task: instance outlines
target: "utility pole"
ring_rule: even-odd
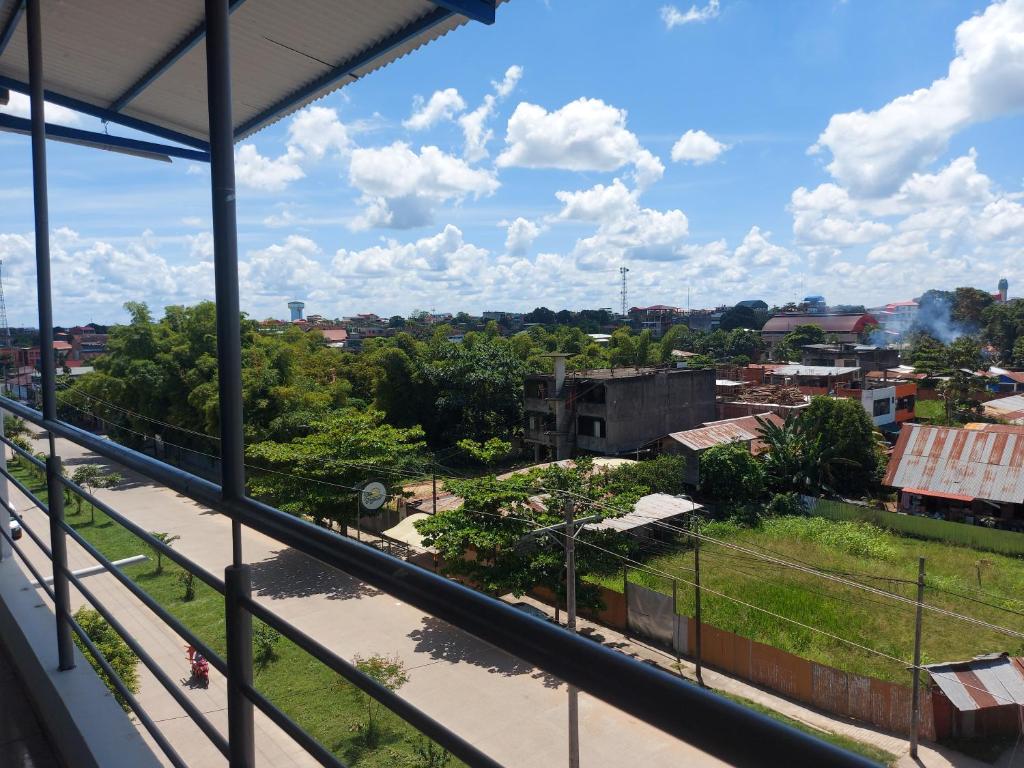
[[[531,540],[543,535],[551,534],[564,529],[565,543],[567,628],[571,632],[576,633],[576,602],[575,585],[576,581],[575,552],[575,539],[578,532],[584,525],[602,520],[602,515],[594,515],[578,519],[574,518],[575,501],[567,495],[563,514],[564,518],[562,523],[536,529],[525,535],[521,542]],[[569,768],[579,768],[578,689],[570,682],[568,686],[569,700],[568,710],[569,720]],[[556,617],[558,603],[556,595]]]
[[[695,604],[694,619],[696,623],[695,632],[695,668],[698,684],[703,687],[704,683],[702,677],[702,632],[701,609],[700,562],[699,558],[700,546],[699,536],[693,535],[694,549],[694,574]],[[695,517],[690,524],[696,529],[697,521]]]
[[[574,519],[574,502],[572,498],[567,498],[564,507],[566,542],[565,546],[566,566],[567,627],[570,632],[576,633],[576,600],[575,545],[576,529]],[[570,682],[568,688],[569,750],[569,768],[579,768],[578,689]]]
[[[628,313],[627,275],[629,268],[622,266],[619,270],[621,277],[621,314],[624,318]]]
[[[432,510],[434,515],[438,514],[437,513],[437,496],[436,473],[436,469],[432,469]]]
[[[922,618],[925,582],[925,557],[919,557],[919,566],[915,626],[914,655],[913,662],[911,726],[910,741],[910,757],[917,758],[918,749],[920,710],[919,697],[921,653]]]

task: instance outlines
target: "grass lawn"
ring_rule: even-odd
[[[917,400],[915,404],[915,417],[923,422],[938,425],[962,427],[964,423],[956,420],[947,421],[945,407],[945,403],[941,400]]]
[[[837,522],[819,518],[773,518],[752,529],[728,523],[708,523],[705,532],[722,541],[770,550],[784,559],[851,574],[858,580],[914,599],[919,555],[927,558],[925,602],[1019,631],[1024,623],[1024,560],[934,542],[903,538],[865,523]],[[913,658],[914,606],[766,562],[718,544],[703,543],[701,549],[701,582],[705,587],[905,661]],[[702,596],[702,618],[706,623],[839,669],[910,684],[910,675],[903,665],[705,591]],[[923,617],[922,654],[924,663],[967,659],[978,654],[1005,651],[1018,655],[1024,652],[1024,643],[1018,639],[927,610]],[[692,582],[693,550],[663,546],[644,561],[649,567]],[[633,569],[629,579],[671,595],[671,580]],[[693,588],[679,581],[677,611],[683,616],[693,616]],[[592,579],[621,592],[622,573]]]
[[[360,691],[289,641],[282,638],[275,647],[276,657],[254,674],[256,688],[347,764],[369,768],[397,766],[432,768],[463,765],[453,758],[445,762],[429,762],[419,753],[428,743],[417,731],[380,707],[378,736],[372,745],[366,742],[367,699]],[[165,558],[162,572],[158,572],[154,561],[129,566],[123,569],[126,574],[222,656],[225,650],[224,604],[221,595],[195,579],[195,598],[184,601],[184,589],[179,580],[182,569]],[[66,509],[66,520],[111,561],[145,552],[155,559],[147,545],[101,512],[83,502],[80,513],[72,503]],[[42,499],[46,501],[46,487],[37,474],[12,461],[9,466],[12,473]],[[172,670],[172,677],[185,670],[184,641],[180,670]]]

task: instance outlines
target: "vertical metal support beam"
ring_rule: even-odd
[[[207,81],[211,168],[211,181],[216,307],[222,490],[225,499],[239,499],[245,496],[239,288],[238,281],[235,171],[234,167],[228,0],[205,0]],[[232,522],[233,563],[242,563],[240,524]]]
[[[7,507],[9,503],[9,493],[6,475],[0,474],[0,498],[2,502],[0,506],[0,530],[10,532],[10,517]],[[9,543],[5,537],[0,536],[0,562],[13,554]],[[6,473],[7,467],[7,446],[0,440],[0,468]],[[0,437],[5,437],[5,423],[6,413],[0,409]]]
[[[241,598],[251,598],[251,578],[249,565],[229,565],[225,570],[225,604],[228,686],[228,718],[229,768],[254,768],[255,760],[253,703],[248,699],[244,691],[244,685],[253,685],[252,617],[242,604]]]
[[[39,331],[40,335],[40,358],[43,414],[46,419],[56,419],[56,375],[53,351],[53,331],[48,210],[47,172],[45,136],[44,93],[40,0],[28,0],[26,13],[30,86],[31,146],[33,177],[34,226],[35,234]],[[53,446],[51,437],[51,455]]]
[[[628,564],[623,562],[623,586],[624,608],[624,624],[623,633],[627,638],[629,635],[629,594],[628,589],[629,585],[628,576]]]
[[[672,644],[676,660],[678,666],[680,662],[679,637],[680,618],[677,607],[678,603],[678,581],[673,578],[672,587],[673,632]]]
[[[919,729],[920,715],[920,676],[921,654],[922,624],[922,614],[925,584],[925,558],[920,556],[918,577],[913,666],[910,741],[910,756],[916,759],[918,752]]]
[[[62,471],[60,456],[50,455],[46,463],[47,474],[48,512],[50,527],[50,543],[52,560],[59,667],[60,671],[74,669],[74,648],[70,623],[70,599],[67,556],[66,534],[62,524],[64,520],[64,489],[61,481]]]

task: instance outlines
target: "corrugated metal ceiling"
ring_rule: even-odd
[[[267,119],[237,135],[238,139],[389,63],[468,21],[461,15],[446,15],[427,0],[337,0],[330,2],[323,0],[246,0],[231,15],[232,102],[236,130],[263,114]],[[203,0],[137,0],[127,3],[110,0],[91,0],[87,3],[49,2],[42,3],[45,89],[106,109],[203,22]],[[144,91],[121,110],[122,114],[201,140],[208,139],[205,45],[200,43],[183,55]],[[327,84],[287,107],[284,102],[337,68],[410,26],[427,19],[438,19],[433,25],[354,70],[351,75]],[[28,78],[25,20],[23,16],[0,60],[0,75],[25,83]]]

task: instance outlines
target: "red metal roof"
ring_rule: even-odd
[[[886,472],[884,485],[932,495],[954,495],[1010,503],[1024,503],[1024,432],[1008,432],[926,426],[917,424],[904,424]]]
[[[827,333],[859,333],[867,324],[877,324],[876,317],[866,313],[821,315],[813,314],[782,314],[776,315],[769,319],[762,328],[762,332],[777,333],[787,333],[802,325],[813,325],[819,327]]]

